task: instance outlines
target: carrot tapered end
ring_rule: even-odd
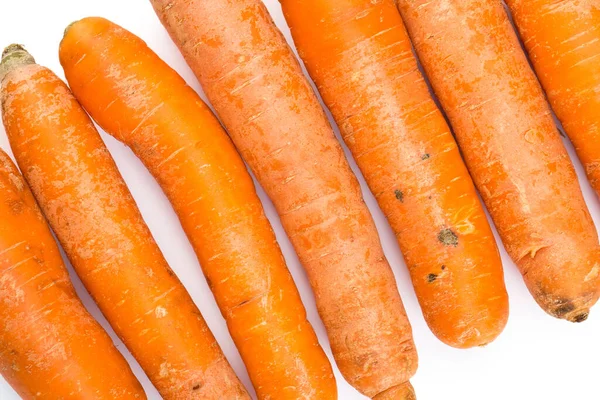
[[[406,383],[392,387],[374,396],[372,400],[416,400],[416,397],[414,389],[410,382],[406,382]]]
[[[12,44],[6,47],[2,53],[2,58],[0,64],[0,81],[11,71],[19,67],[24,65],[35,64],[34,58],[25,49],[22,45],[16,44]]]

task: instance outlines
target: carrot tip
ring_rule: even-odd
[[[569,319],[571,322],[578,323],[584,322],[588,318],[589,314],[588,312],[582,312],[584,313],[580,313],[574,316],[570,319]]]
[[[0,81],[11,71],[21,66],[31,64],[35,64],[35,60],[25,49],[22,45],[16,44],[12,44],[6,47],[2,53],[2,58],[0,64]]]
[[[414,389],[410,382],[405,382],[405,383],[395,386],[384,391],[374,396],[372,400],[416,400],[416,397]]]

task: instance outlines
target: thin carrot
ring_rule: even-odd
[[[410,271],[413,283],[426,320],[434,333],[447,344],[461,348],[484,345],[495,339],[506,325],[508,314],[508,299],[504,283],[502,265],[492,232],[470,177],[446,121],[433,100],[417,65],[406,30],[393,0],[280,0],[299,53],[339,126],[344,139],[396,235]]]
[[[594,0],[506,0],[509,6],[531,60],[552,107],[572,142],[585,168],[589,181],[600,196],[600,90],[600,4]]]
[[[398,5],[418,55],[438,97],[448,116],[470,172],[496,225],[509,254],[517,264],[531,293],[543,309],[553,316],[576,322],[586,320],[590,307],[598,300],[600,256],[597,234],[581,193],[575,172],[563,145],[538,82],[527,61],[501,2],[497,0],[470,0],[435,2],[424,0],[399,0]]]
[[[18,57],[22,62],[15,63],[3,82],[1,99],[6,132],[18,163],[36,198],[79,276],[103,313],[165,399],[250,399],[226,360],[193,301],[166,262],[147,227],[113,160],[92,123],[64,83],[49,70],[31,62],[30,56],[21,48],[15,47],[6,54],[4,61]]]
[[[74,290],[54,239],[29,189],[7,154],[0,149],[0,373],[23,399],[77,399],[87,397],[98,399],[143,399],[146,395],[124,359],[114,346],[110,338],[83,306]]]
[[[331,367],[306,316],[305,310],[245,165],[224,130],[210,110],[180,76],[147,47],[141,39],[117,25],[103,18],[86,18],[71,25],[61,43],[60,57],[68,82],[79,101],[105,130],[130,146],[149,169],[169,197],[197,254],[205,274],[247,368],[260,399],[336,399],[337,391]]]
[[[326,116],[292,52],[260,0],[152,0],[154,8],[192,67],[235,144],[275,204],[285,228],[306,270],[340,370],[349,382],[364,394],[373,397],[395,386],[405,386],[417,368],[417,358],[410,326],[397,290],[393,274],[384,256],[373,220],[362,199],[359,186],[335,137]]]

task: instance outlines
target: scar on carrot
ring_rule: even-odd
[[[451,229],[447,228],[439,232],[438,237],[439,242],[447,246],[452,246],[457,247],[458,245],[458,237]]]

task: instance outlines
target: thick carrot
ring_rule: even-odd
[[[79,399],[85,397],[99,399],[145,399],[144,392],[126,362],[113,345],[110,338],[87,311],[76,295],[54,239],[29,189],[15,166],[7,155],[0,149],[0,372],[23,399]]]
[[[563,145],[540,87],[527,61],[501,2],[497,0],[453,0],[440,3],[427,0],[398,0],[399,7],[418,55],[450,121],[470,172],[496,225],[508,252],[518,266],[531,293],[544,310],[556,317],[578,322],[586,320],[590,307],[598,300],[600,250],[596,231],[582,196],[575,172]]]
[[[152,0],[155,9],[195,72],[237,147],[275,204],[283,224],[306,270],[315,294],[318,309],[328,332],[334,355],[342,373],[350,383],[363,393],[371,397],[399,385],[405,385],[417,368],[417,359],[410,326],[397,290],[392,272],[383,253],[373,220],[363,201],[357,181],[317,99],[292,52],[260,0]]]
[[[572,142],[584,166],[592,187],[600,194],[600,65],[600,4],[594,0],[506,0],[539,79],[553,108]]]
[[[484,345],[495,339],[506,325],[508,314],[508,299],[504,284],[502,265],[492,232],[470,177],[446,121],[434,102],[417,65],[406,30],[393,0],[280,0],[299,53],[339,126],[344,139],[396,234],[411,274],[412,280],[426,320],[434,333],[447,344],[461,348]]]
[[[241,158],[217,119],[192,89],[138,37],[103,18],[87,18],[71,25],[60,46],[60,58],[68,81],[75,95],[96,121],[107,131],[131,147],[153,174],[170,199],[197,254],[205,274],[247,368],[260,399],[336,399],[337,391],[331,367],[306,317],[306,313],[249,175]]]
[[[3,82],[1,101],[6,131],[18,164],[76,271],[103,313],[165,399],[249,399],[248,395],[230,367],[193,301],[166,262],[147,227],[113,160],[92,123],[64,83],[49,70],[36,64],[17,64]],[[28,56],[21,48],[8,53],[5,59]]]

